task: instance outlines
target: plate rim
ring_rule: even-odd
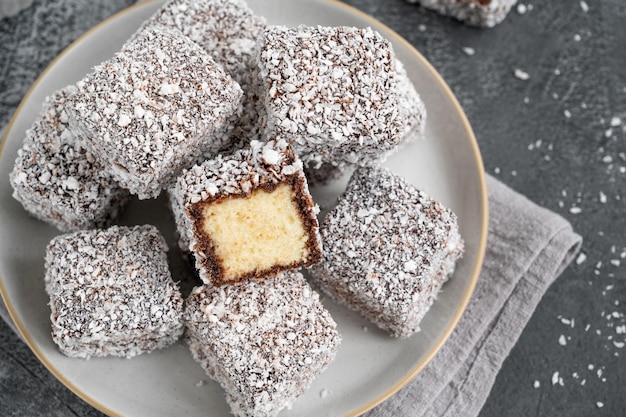
[[[345,415],[342,417],[356,417],[372,409],[386,400],[403,388],[427,366],[449,338],[465,311],[474,292],[483,265],[487,244],[489,211],[487,187],[483,161],[475,135],[467,117],[456,97],[441,75],[425,57],[403,37],[390,27],[364,12],[338,0],[315,0],[321,3],[326,3],[341,7],[349,13],[358,16],[372,26],[381,28],[397,42],[403,45],[424,67],[433,77],[440,86],[441,90],[450,101],[458,116],[469,140],[473,158],[478,172],[480,199],[482,207],[480,231],[475,262],[472,269],[470,278],[462,298],[452,318],[434,345],[416,365],[386,391]],[[98,410],[112,417],[125,417],[90,396],[79,387],[62,375],[46,357],[27,332],[8,296],[3,279],[0,275],[0,294],[10,316],[24,341],[41,363],[65,386],[83,400]],[[123,15],[150,4],[159,0],[141,0],[135,4],[119,11],[89,29],[72,42],[56,56],[30,86],[11,118],[0,141],[0,156],[3,152],[14,123],[33,92],[52,68],[71,50],[97,30]]]

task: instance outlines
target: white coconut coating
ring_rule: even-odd
[[[229,133],[233,126],[233,116],[241,111],[242,90],[202,48],[178,31],[166,28],[157,27],[145,29],[130,41],[111,59],[97,66],[77,84],[78,91],[69,98],[66,106],[71,122],[71,128],[85,137],[88,148],[122,185],[141,198],[155,198],[181,171],[199,161],[203,154],[214,153],[230,145]]]
[[[456,214],[390,171],[377,167],[362,167],[355,171],[337,205],[325,218],[320,228],[324,247],[323,261],[310,269],[313,278],[332,298],[358,312],[395,337],[406,338],[419,329],[419,323],[432,304],[443,284],[454,271],[456,261],[463,254],[463,241],[459,234]]]
[[[164,239],[155,227],[147,225],[131,227],[114,226],[105,230],[80,231],[55,237],[47,247],[45,262],[45,287],[50,298],[52,337],[63,353],[71,357],[88,358],[94,356],[120,356],[128,358],[171,345],[181,336],[184,329],[182,318],[183,300],[177,285],[172,280],[166,257],[167,246]]]
[[[70,86],[54,93],[45,100],[42,111],[26,134],[23,145],[19,150],[10,178],[14,198],[21,202],[25,209],[34,216],[53,225],[63,232],[107,226],[119,213],[128,199],[128,192],[119,186],[90,152],[85,149],[80,140],[68,129],[68,117],[64,108],[67,98],[76,88]]]
[[[239,417],[267,417],[276,416],[280,410],[291,405],[335,357],[340,341],[335,322],[319,300],[319,295],[312,290],[299,272],[289,271],[270,279],[249,282],[245,285],[215,287],[205,286],[195,289],[187,300],[185,311],[187,329],[185,335],[193,356],[202,366],[209,376],[221,384],[234,414]]]
[[[391,44],[372,28],[361,29],[350,27],[305,27],[290,28],[279,26],[269,26],[260,42],[258,58],[259,75],[263,83],[263,96],[267,113],[266,131],[268,136],[277,135],[291,142],[306,168],[315,169],[326,163],[341,167],[346,164],[366,165],[383,159],[403,141],[407,133],[423,122],[423,105],[403,70],[399,68]],[[406,92],[407,87],[414,91]]]
[[[255,47],[266,26],[265,18],[256,15],[243,0],[169,0],[141,27],[163,26],[179,30],[207,51],[242,88],[244,92],[243,110],[241,116],[235,123],[234,136],[233,140],[241,140],[245,142],[260,138],[259,114],[263,109],[259,102],[259,90],[260,86],[256,72]]]

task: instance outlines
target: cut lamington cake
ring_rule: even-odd
[[[63,353],[70,357],[115,356],[129,357],[172,345],[183,333],[183,299],[177,286],[171,278],[166,256],[167,246],[164,239],[154,226],[121,227],[113,226],[106,230],[81,231],[56,237],[48,244],[45,261],[45,286],[50,299],[52,330],[53,339]]]
[[[119,213],[128,200],[128,192],[117,184],[104,168],[71,132],[68,126],[68,118],[64,108],[68,96],[75,90],[70,86],[56,92],[46,99],[43,110],[26,134],[23,145],[19,151],[9,179],[14,191],[12,196],[23,204],[25,209],[34,216],[51,224],[65,232],[107,226]]]
[[[269,136],[276,135],[290,141],[307,169],[317,169],[324,163],[342,168],[347,164],[366,165],[383,159],[403,142],[410,130],[421,131],[425,118],[424,106],[393,51],[391,44],[378,33],[370,28],[361,29],[350,27],[304,27],[290,28],[271,25],[264,33],[259,45],[258,64],[267,114],[266,132]]]
[[[111,173],[120,184],[141,198],[155,198],[181,171],[197,162],[203,154],[216,152],[229,145],[229,133],[233,126],[233,116],[241,111],[242,90],[204,50],[180,32],[169,28],[156,27],[145,29],[122,47],[121,51],[111,59],[95,67],[93,72],[77,83],[78,91],[69,98],[66,106],[71,122],[71,128],[85,137],[88,148]]]
[[[291,405],[335,357],[340,341],[334,320],[320,302],[318,294],[312,290],[299,272],[289,271],[261,281],[252,281],[242,285],[228,285],[221,287],[203,286],[194,290],[187,300],[185,311],[186,330],[185,336],[193,356],[202,366],[210,377],[219,382],[226,392],[226,398],[231,407],[233,414],[239,417],[274,417],[282,409]]]
[[[220,155],[184,172],[169,191],[171,207],[175,217],[180,238],[181,249],[192,252],[202,281],[215,285],[274,275],[279,271],[303,266],[309,266],[321,259],[318,224],[316,216],[318,210],[309,193],[301,162],[284,140],[271,140],[267,142],[252,141],[249,147],[227,155]]]
[[[417,331],[421,320],[430,307],[442,285],[454,271],[456,261],[463,253],[463,244],[454,213],[405,181],[384,168],[366,167],[355,171],[337,205],[325,218],[320,229],[324,246],[323,261],[311,268],[311,274],[323,290],[336,300],[361,314],[394,336],[404,338]]]

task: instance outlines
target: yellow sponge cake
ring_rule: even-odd
[[[217,286],[227,283],[234,283],[250,278],[263,278],[283,270],[312,265],[321,259],[321,251],[316,213],[317,209],[309,193],[301,162],[284,140],[272,140],[267,142],[252,141],[249,148],[242,149],[230,155],[222,155],[194,167],[184,173],[170,191],[170,202],[177,221],[181,248],[194,254],[196,267],[203,281]]]

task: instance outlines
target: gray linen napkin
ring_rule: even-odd
[[[452,335],[428,366],[407,386],[384,403],[368,413],[366,417],[470,417],[478,415],[488,396],[502,363],[513,347],[546,290],[574,258],[583,240],[573,231],[570,224],[560,216],[535,204],[493,178],[488,177],[490,215],[488,242],[483,267],[474,293],[468,307]]]
[[[413,416],[452,417],[457,416],[470,417],[478,414],[488,396],[499,369],[515,343],[546,290],[573,259],[580,247],[582,240],[572,229],[570,224],[557,214],[538,206],[493,178],[488,177],[490,215],[488,243],[482,271],[468,308],[450,338],[428,366],[410,384],[384,403],[366,414],[367,417],[393,417]],[[0,316],[15,329],[1,300]]]

